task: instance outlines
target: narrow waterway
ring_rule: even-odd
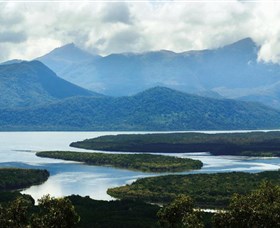
[[[54,196],[62,196],[74,194],[78,194],[83,196],[87,195],[95,199],[109,200],[112,198],[106,194],[108,188],[124,185],[130,183],[139,178],[156,175],[158,174],[138,172],[108,167],[90,166],[75,162],[36,157],[35,153],[38,151],[57,150],[86,151],[69,147],[70,142],[96,137],[103,135],[110,135],[124,133],[122,132],[0,132],[0,167],[19,167],[47,169],[51,175],[49,179],[44,183],[38,186],[33,186],[23,191],[23,193],[30,194],[33,198],[37,199],[46,194]],[[280,158],[260,158],[232,156],[212,156],[207,153],[197,153],[193,154],[167,154],[182,157],[188,157],[201,160],[204,164],[203,169],[186,173],[202,173],[225,172],[235,171],[254,172],[258,172],[266,170],[276,170],[280,168]],[[131,134],[140,132],[125,132]]]

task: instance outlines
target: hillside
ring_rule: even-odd
[[[231,100],[219,100],[191,95],[169,89],[162,87],[158,87],[142,92],[134,96],[117,98],[107,97],[93,98],[95,97],[79,97],[69,98],[50,105],[23,110],[10,111],[0,110],[0,125],[2,130],[24,129],[33,130],[203,130],[263,129],[274,129],[280,127],[280,112],[258,104]]]
[[[1,91],[0,104],[2,108],[12,108],[25,107],[44,104],[57,101],[65,98],[77,96],[101,96],[97,94],[72,84],[60,78],[52,71],[39,61],[24,62],[14,63],[4,65],[0,65],[0,89]]]
[[[16,63],[20,63],[24,61],[23,60],[17,59],[14,59],[10,60],[0,63],[0,65],[7,65]]]
[[[91,76],[95,74],[95,67],[90,65],[95,61],[100,58],[100,56],[91,54],[85,51],[78,48],[74,43],[71,43],[55,49],[48,53],[36,59],[43,63],[55,72],[60,77],[66,80],[75,84],[91,90],[96,91],[95,85],[90,87],[86,85],[96,83],[91,81]],[[67,77],[64,76],[67,75]],[[90,77],[87,76],[90,75]]]
[[[126,53],[112,54],[104,57],[98,56],[93,56],[81,50],[78,51],[76,46],[64,46],[54,50],[60,56],[59,60],[51,53],[39,59],[56,72],[59,76],[80,86],[112,96],[121,96],[132,95],[138,92],[157,86],[163,86],[189,93],[202,94],[211,98],[215,92],[215,97],[222,96],[228,98],[240,99],[258,101],[273,107],[280,107],[280,98],[276,92],[262,94],[262,91],[280,81],[280,66],[277,64],[266,63],[258,61],[258,54],[259,48],[251,38],[246,38],[217,49],[192,51],[177,53],[165,50],[140,53]],[[80,56],[80,52],[84,53],[78,62],[74,56]],[[69,52],[68,49],[76,51]],[[70,65],[68,59],[71,57]]]

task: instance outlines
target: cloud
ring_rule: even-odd
[[[3,4],[0,4],[1,9],[0,10],[0,20],[1,24],[0,29],[0,43],[19,43],[23,42],[27,40],[27,35],[21,26],[24,19],[22,13],[17,13],[15,14],[14,10],[15,9],[8,4],[1,3]]]
[[[7,46],[0,43],[0,51],[1,49],[0,55],[0,59],[7,60],[7,56],[9,55],[9,49],[6,47]]]
[[[116,23],[120,22],[121,23],[129,24],[132,23],[132,19],[129,8],[127,4],[123,2],[113,2],[113,3],[105,5],[104,9],[103,10],[102,20],[105,22]]]
[[[25,32],[13,32],[7,31],[5,32],[0,32],[0,43],[19,43],[23,42],[27,40],[27,36]]]
[[[0,3],[0,42],[5,45],[5,56],[0,56],[2,61],[13,58],[31,59],[44,54],[56,47],[72,42],[85,49],[103,55],[107,55],[114,52],[139,52],[166,49],[178,52],[196,49],[206,49],[217,48],[250,36],[260,47],[259,60],[269,62],[280,62],[280,26],[279,22],[280,16],[280,3],[275,1],[263,1],[249,2],[248,1],[235,1],[215,2],[211,1],[185,2],[154,2],[150,1],[144,2],[89,2],[85,1],[77,2],[10,2]]]
[[[117,53],[120,52],[129,52],[133,49],[140,49],[137,47],[141,46],[139,47],[143,46],[142,44],[143,40],[141,38],[141,34],[140,34],[132,29],[123,29],[113,34],[104,44],[106,45],[105,48],[112,51]]]

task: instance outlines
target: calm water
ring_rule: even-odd
[[[157,175],[152,173],[145,173],[107,167],[89,166],[74,162],[43,158],[36,157],[35,152],[45,150],[61,150],[84,151],[84,150],[72,148],[68,146],[71,142],[105,135],[119,134],[124,132],[0,132],[0,167],[16,167],[39,168],[47,169],[51,175],[49,179],[44,184],[26,189],[22,192],[32,195],[36,199],[48,193],[54,196],[62,196],[74,194],[78,194],[84,196],[88,195],[92,198],[97,199],[108,200],[112,198],[106,194],[106,190],[111,187],[121,186],[132,182],[137,179],[143,177]],[[251,158],[232,156],[219,156],[217,157],[211,156],[207,153],[200,153],[196,154],[172,154],[181,157],[188,157],[201,160],[204,164],[202,170],[184,173],[196,173],[227,172],[234,171],[257,172],[265,170],[276,170],[280,168],[280,158]],[[125,132],[128,133],[137,133],[135,132]]]

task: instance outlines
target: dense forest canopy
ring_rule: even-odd
[[[45,152],[39,152],[35,155],[42,157],[54,158],[59,159],[69,160],[81,162],[85,162],[86,164],[102,166],[112,166],[116,167],[142,171],[147,172],[176,172],[190,170],[195,169],[199,169],[203,166],[202,161],[185,158],[180,158],[168,156],[145,154],[116,154],[94,153],[90,153],[59,151],[47,151]]]
[[[110,136],[103,136],[96,138],[71,143],[70,146],[79,148],[109,151],[136,152],[166,152],[170,153],[174,152],[178,153],[197,152],[210,152],[214,155],[233,155],[256,156],[280,156],[280,132],[251,132],[247,133],[219,133],[215,134],[197,133],[173,133],[151,134],[133,134]]]
[[[37,185],[47,180],[49,176],[49,172],[47,170],[29,169],[8,168],[0,168],[0,191],[13,190],[25,188],[29,187],[33,185]]]
[[[192,197],[197,206],[209,208],[224,207],[228,204],[231,197],[234,193],[245,194],[258,187],[262,180],[268,180],[275,184],[280,184],[280,171],[266,171],[259,173],[250,173],[240,172],[224,173],[202,174],[176,175],[169,175],[139,179],[130,185],[108,189],[107,193],[115,198],[128,199],[136,199],[143,200],[147,202],[158,203],[165,203],[169,202],[181,194],[188,195]]]

